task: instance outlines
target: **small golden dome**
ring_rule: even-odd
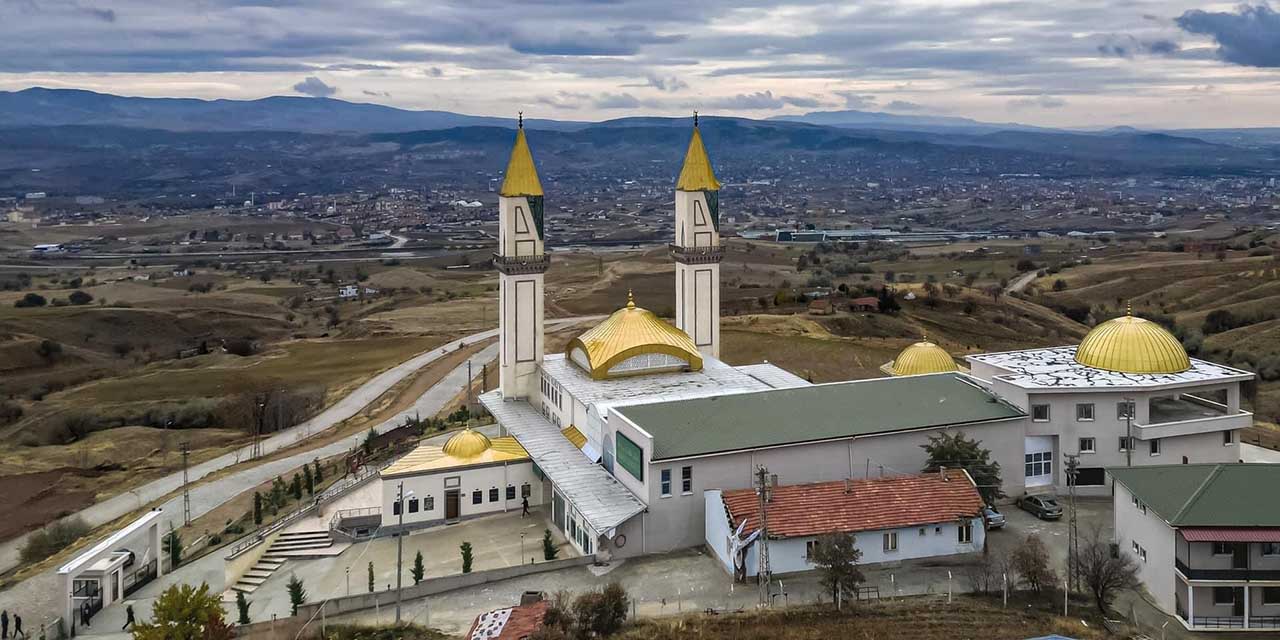
[[[703,364],[701,355],[692,339],[683,331],[664,321],[648,310],[636,306],[629,291],[627,305],[571,341],[566,348],[566,357],[589,371],[593,379],[610,378],[610,370],[618,364],[636,356],[647,354],[661,354],[674,357],[693,370],[700,370]],[[653,372],[653,367],[642,367],[633,371],[613,372],[613,376]]]
[[[442,448],[443,453],[458,459],[466,459],[476,457],[482,454],[492,446],[490,439],[483,434],[467,428],[452,436]]]
[[[960,370],[955,361],[948,352],[936,344],[925,339],[903,349],[891,364],[890,373],[895,376],[904,376],[949,372]]]
[[[1139,317],[1126,314],[1098,325],[1091,330],[1082,341],[1076,351],[1075,360],[1082,365],[1110,371],[1139,374],[1176,373],[1189,369],[1191,365],[1188,355],[1178,339],[1158,324]]]

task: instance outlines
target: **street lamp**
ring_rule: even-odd
[[[520,559],[520,563],[523,564],[524,544],[525,536],[525,532],[521,532],[520,535],[521,548]]]
[[[396,586],[397,592],[396,597],[395,624],[399,625],[401,621],[401,602],[403,544],[403,520],[405,508],[404,501],[414,495],[413,491],[405,493],[402,480],[398,485],[397,508],[399,517],[397,535],[397,565]]]

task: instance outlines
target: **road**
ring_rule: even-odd
[[[1037,271],[1029,271],[1019,276],[1009,283],[1005,291],[1008,294],[1018,293],[1024,290],[1037,276]]]
[[[422,353],[377,375],[313,418],[275,434],[260,443],[263,456],[293,446],[353,416],[399,382],[440,358],[466,345],[496,337],[498,330],[488,330],[470,335]],[[97,503],[67,517],[79,517],[93,527],[107,523],[178,490],[182,485],[182,472],[175,472],[137,488]],[[461,371],[456,369],[422,395],[407,413],[398,414],[393,420],[402,421],[404,415],[412,416],[414,411],[420,411],[422,415],[434,415],[429,409],[440,397],[440,407],[465,387],[465,364]],[[262,480],[253,480],[255,470],[251,468],[227,476],[208,485],[220,485],[222,493],[219,501],[204,508],[197,508],[196,491],[192,491],[192,518],[197,517],[240,493],[233,488],[253,486]],[[189,476],[192,483],[214,472],[249,460],[252,452],[251,444],[237,450],[189,468]],[[7,570],[18,565],[20,549],[27,539],[25,535],[0,544],[0,570]],[[574,317],[547,322],[549,329],[562,328],[594,317]],[[486,362],[496,356],[496,346],[490,346],[472,359],[476,362]],[[330,454],[323,448],[304,451],[305,460]],[[263,479],[274,477],[278,472],[270,472]],[[335,454],[346,449],[334,449]],[[275,463],[260,466],[269,467]]]

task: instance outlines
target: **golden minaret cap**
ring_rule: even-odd
[[[696,111],[694,117],[694,126],[682,169],[677,182],[676,189],[682,191],[718,191],[721,186],[714,174],[698,128]]]
[[[519,115],[517,135],[498,195],[509,197],[543,196],[544,194],[536,169],[523,127],[522,111]]]

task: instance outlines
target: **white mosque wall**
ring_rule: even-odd
[[[446,496],[449,491],[457,490],[459,495],[459,520],[487,514],[521,509],[523,488],[528,486],[530,506],[543,505],[543,482],[534,475],[532,461],[527,461],[472,467],[382,479],[381,511],[383,527],[397,527],[400,521],[394,509],[399,484],[403,481],[405,494],[413,493],[413,498],[418,500],[418,511],[411,511],[407,499],[403,522],[406,527],[442,522],[446,519]],[[507,487],[514,487],[514,499],[508,499]],[[473,497],[476,491],[480,492],[480,503],[476,504]],[[498,490],[497,500],[490,499],[493,488]]]

